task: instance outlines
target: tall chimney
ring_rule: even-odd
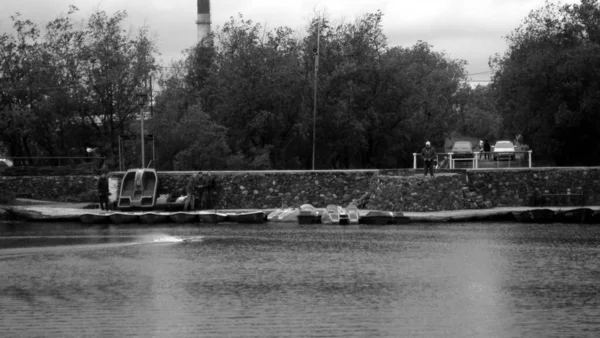
[[[197,28],[197,38],[199,43],[203,38],[208,36],[210,32],[210,27],[211,23],[210,18],[210,0],[197,0],[197,22],[196,20]]]

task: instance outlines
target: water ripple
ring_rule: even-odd
[[[15,228],[0,231],[0,329],[2,336],[42,336],[263,337],[267,336],[362,337],[514,337],[594,337],[600,330],[599,249],[600,229],[592,227],[525,227],[508,224],[485,225],[463,224],[370,229],[358,227],[279,227],[275,225],[198,227],[129,227],[106,229],[85,229],[64,225],[45,226],[26,224],[22,230]]]

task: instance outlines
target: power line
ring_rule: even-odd
[[[472,75],[477,75],[491,73],[494,71],[482,71],[484,72],[470,73],[469,72],[470,77]]]

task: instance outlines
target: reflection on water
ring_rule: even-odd
[[[599,262],[600,227],[567,225],[473,224],[418,225],[374,228],[274,224],[246,226],[183,227],[83,227],[78,224],[56,224],[0,223],[0,332],[8,336],[298,336],[530,337],[595,336],[600,331]]]

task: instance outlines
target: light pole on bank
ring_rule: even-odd
[[[316,133],[316,122],[317,100],[317,76],[319,64],[319,54],[320,30],[321,18],[319,17],[317,24],[317,43],[316,48],[313,49],[313,53],[315,54],[314,81],[314,87],[313,110],[313,129],[312,152],[312,169],[314,172],[315,166],[315,155]]]
[[[141,153],[142,169],[145,169],[145,150],[144,141],[145,143],[144,134],[144,118],[143,107],[145,106],[147,99],[147,94],[144,92],[138,92],[136,95],[137,102],[140,109],[141,132]]]

